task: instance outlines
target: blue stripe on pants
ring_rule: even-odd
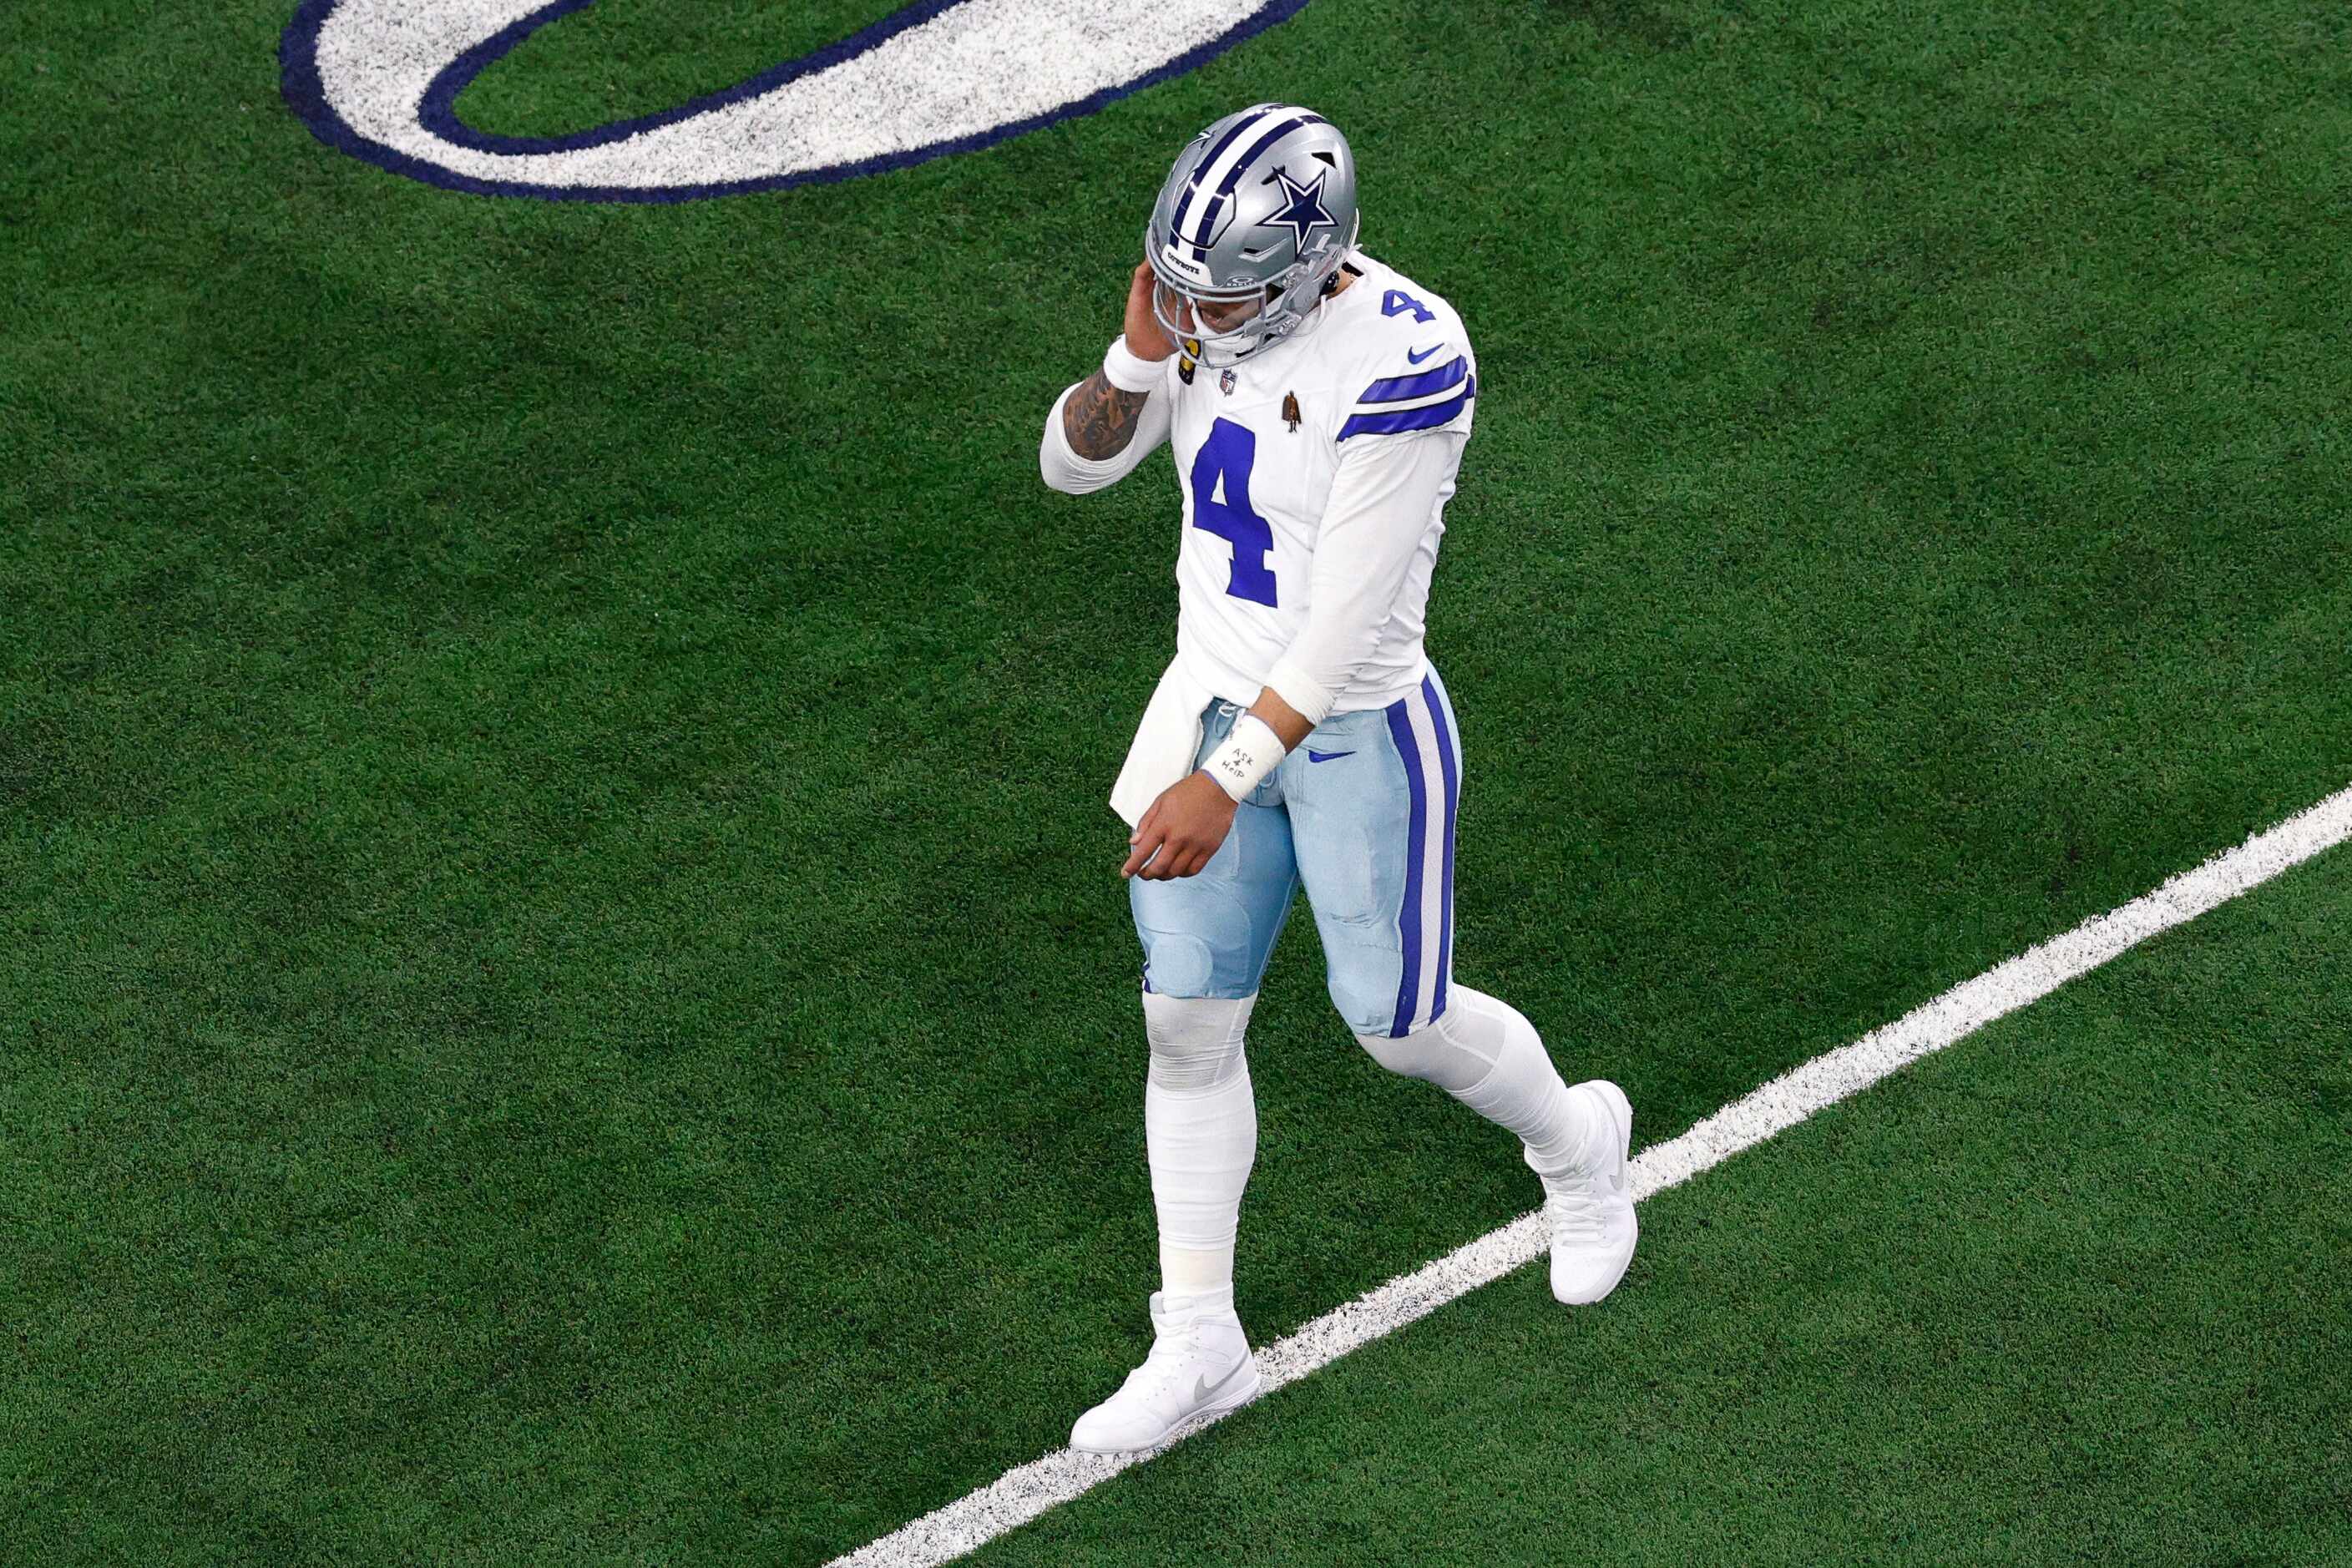
[[[1412,730],[1406,699],[1391,705],[1386,711],[1391,734],[1403,763],[1410,798],[1404,888],[1400,920],[1402,951],[1402,965],[1391,1036],[1402,1037],[1411,1032],[1418,1003],[1418,983],[1423,936],[1421,915],[1423,869],[1427,831],[1427,803],[1419,747]]]
[[[1430,677],[1424,677],[1421,689],[1429,708],[1443,774],[1444,790],[1442,908],[1437,966],[1431,1017],[1433,1023],[1444,1011],[1450,971],[1451,940],[1454,914],[1454,869],[1455,826],[1459,793],[1459,775],[1450,706],[1443,701]]]

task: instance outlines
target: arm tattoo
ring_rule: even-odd
[[[1133,438],[1139,415],[1150,394],[1124,392],[1111,385],[1099,370],[1071,393],[1063,409],[1063,429],[1072,449],[1082,458],[1097,461],[1110,458],[1125,449]]]

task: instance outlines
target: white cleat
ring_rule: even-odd
[[[1632,1110],[1623,1090],[1609,1080],[1591,1080],[1573,1086],[1569,1092],[1584,1098],[1599,1121],[1595,1163],[1589,1168],[1543,1175],[1550,1232],[1550,1284],[1555,1299],[1567,1304],[1591,1304],[1605,1299],[1622,1279],[1635,1249],[1638,1229],[1628,1177]]]
[[[1150,1304],[1158,1336],[1146,1360],[1131,1373],[1117,1394],[1082,1415],[1071,1429],[1070,1447],[1087,1452],[1114,1455],[1155,1447],[1192,1425],[1245,1404],[1258,1394],[1264,1383],[1236,1315],[1229,1309],[1175,1316],[1165,1311],[1163,1292],[1153,1292]]]

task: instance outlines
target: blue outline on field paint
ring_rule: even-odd
[[[475,195],[618,203],[675,203],[841,181],[982,148],[1048,125],[1096,112],[1115,100],[1188,72],[1304,8],[1309,0],[1270,0],[1224,33],[1137,78],[1041,114],[901,153],[785,174],[688,186],[558,186],[466,175],[364,137],[341,118],[327,100],[317,62],[318,36],[341,0],[303,0],[280,38],[281,95],[320,142],[391,172],[445,189]],[[455,100],[481,73],[541,26],[584,8],[594,0],[554,0],[459,56],[433,80],[418,108],[418,124],[459,147],[495,153],[520,154],[572,151],[608,144],[773,90],[793,79],[854,58],[965,1],[918,0],[850,37],[675,109],[554,138],[513,138],[492,135],[465,125],[455,114]]]

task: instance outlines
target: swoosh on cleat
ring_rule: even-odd
[[[2138,898],[2059,933],[1852,1041],[1798,1066],[1632,1160],[1627,1174],[1637,1203],[1675,1188],[1855,1095],[1922,1058],[1941,1052],[2160,933],[2192,921],[2352,837],[2352,787],[2346,788]],[[1543,1256],[1549,1245],[1545,1209],[1538,1209],[1328,1311],[1254,1357],[1268,1390],[1286,1386]],[[835,1568],[932,1568],[1091,1490],[1131,1464],[1059,1449],[1029,1462],[836,1561]]]
[[[1193,1402],[1196,1405],[1206,1403],[1211,1396],[1238,1377],[1251,1363],[1244,1359],[1214,1385],[1210,1385],[1204,1375],[1196,1377],[1196,1385],[1193,1394]]]

